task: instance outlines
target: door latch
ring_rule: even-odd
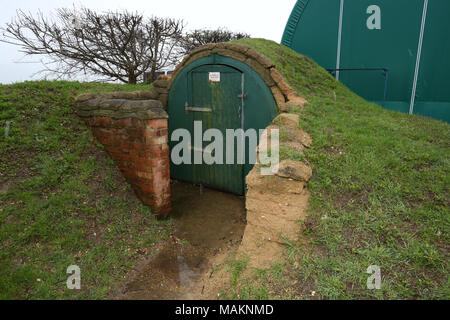
[[[186,101],[185,105],[185,109],[186,113],[193,112],[204,112],[211,113],[213,112],[212,108],[196,107],[189,107],[188,103]]]
[[[240,94],[236,97],[243,99],[246,99],[247,98],[247,94],[243,93],[245,94]]]

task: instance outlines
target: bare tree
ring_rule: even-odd
[[[183,21],[166,18],[145,18],[140,14],[126,11],[116,12],[97,13],[87,8],[77,9],[64,9],[56,10],[56,19],[46,18],[40,11],[36,16],[22,11],[17,11],[17,17],[0,29],[3,33],[3,37],[0,41],[20,46],[20,51],[28,55],[40,55],[46,58],[45,71],[56,74],[60,78],[66,78],[82,72],[86,75],[104,76],[109,79],[134,84],[149,68],[152,74],[165,67],[176,63],[180,57],[178,44],[182,36],[184,25]]]
[[[221,28],[215,30],[201,29],[196,30],[189,32],[183,37],[182,46],[185,54],[189,54],[193,50],[198,47],[206,44],[211,43],[227,42],[233,40],[241,39],[246,38],[250,38],[249,34],[237,32],[234,32]]]

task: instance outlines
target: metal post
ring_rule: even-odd
[[[343,19],[344,5],[344,0],[340,0],[340,13],[339,20],[338,39],[337,53],[336,70],[337,68],[336,76],[336,80],[339,80],[340,72],[339,73],[340,66],[341,52],[342,32]]]
[[[245,75],[242,71],[241,80],[241,89],[242,93],[241,102],[241,126],[244,133],[245,131],[245,100],[244,100],[246,96],[245,91]],[[246,150],[245,145],[245,135],[243,132],[242,139],[242,143],[241,148],[242,148],[241,152],[243,158],[241,162],[243,165],[245,162],[246,157],[245,150]]]
[[[388,82],[389,70],[387,69],[384,70],[385,80],[384,97],[384,103],[383,107],[386,107],[387,98]]]
[[[421,28],[420,32],[418,48],[416,62],[414,78],[411,99],[409,114],[413,114],[414,111],[415,99],[416,94],[418,77],[420,66],[421,54],[423,42],[424,33],[426,22],[427,14],[428,0],[424,0],[424,4],[422,17]]]

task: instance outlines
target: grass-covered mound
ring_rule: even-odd
[[[272,59],[293,88],[308,100],[306,108],[294,111],[302,117],[299,125],[313,137],[313,144],[304,156],[286,149],[281,151],[281,157],[309,161],[314,173],[308,187],[311,194],[308,220],[305,224],[306,230],[298,243],[287,241],[289,252],[287,263],[266,270],[259,270],[255,278],[241,279],[243,264],[236,262],[229,296],[237,298],[392,298],[450,298],[449,259],[450,211],[449,207],[450,165],[450,125],[434,120],[385,110],[358,97],[309,59],[273,42],[257,39],[237,41],[250,45]],[[166,235],[170,226],[156,222],[149,209],[140,204],[114,164],[96,143],[88,129],[74,113],[74,97],[81,93],[118,90],[145,90],[146,86],[132,86],[42,81],[0,86],[0,298],[103,298],[117,284],[136,259]],[[82,291],[73,291],[66,289],[67,267],[75,264],[81,267]],[[380,265],[382,274],[382,290],[367,291],[367,268],[371,265]]]
[[[95,141],[89,130],[74,112],[74,98],[82,92],[125,90],[145,90],[145,86],[93,84],[70,82],[51,82],[42,81],[20,83],[12,85],[0,85],[0,299],[103,298],[118,283],[136,260],[167,234],[169,227],[156,221],[148,208],[141,205],[113,162]],[[68,290],[66,286],[67,277],[66,270],[69,265],[78,265],[81,269],[81,290]]]
[[[235,42],[249,45],[270,58],[292,87],[309,101],[303,110],[295,110],[301,117],[300,126],[312,136],[313,146],[304,155],[313,168],[313,177],[308,186],[311,195],[308,222],[301,242],[288,244],[290,262],[258,273],[257,281],[242,282],[230,291],[232,297],[249,298],[306,298],[349,299],[380,298],[390,299],[431,298],[450,299],[449,245],[450,241],[450,125],[436,120],[389,111],[368,102],[353,93],[310,59],[274,42],[260,39],[248,39]],[[372,265],[381,266],[382,290],[367,290],[367,268]]]

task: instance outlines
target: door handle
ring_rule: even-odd
[[[185,105],[185,109],[186,113],[193,112],[204,112],[211,113],[213,112],[212,108],[198,107],[189,107],[188,103],[186,101]]]

